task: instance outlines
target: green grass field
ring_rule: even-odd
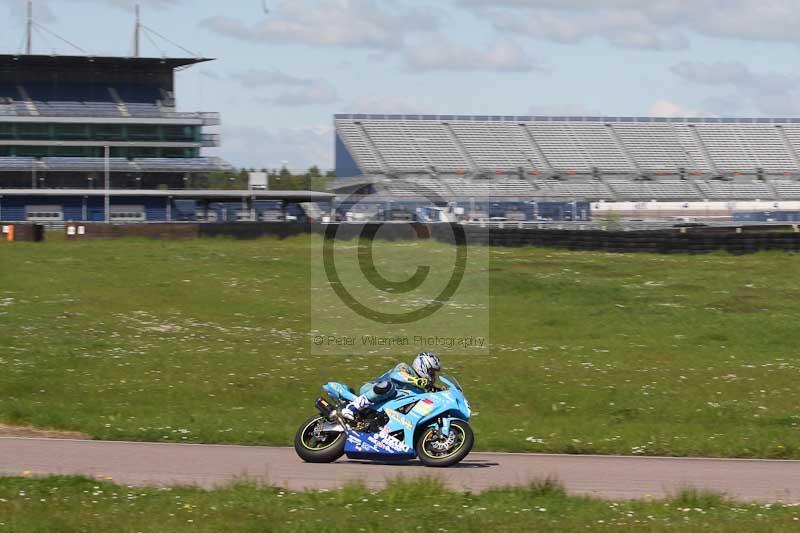
[[[490,250],[491,353],[483,356],[440,349],[447,371],[460,379],[475,412],[476,449],[558,452],[800,458],[800,365],[796,321],[800,311],[800,257],[787,254],[673,256],[579,253],[530,248]],[[226,442],[287,445],[300,422],[310,414],[321,384],[334,378],[358,385],[413,354],[394,349],[370,354],[313,356],[310,349],[309,237],[284,240],[103,241],[0,244],[0,422],[83,431],[96,438],[188,442]],[[408,248],[381,242],[377,250],[388,257],[407,253]],[[442,252],[443,245],[428,242],[414,245],[429,253]]]
[[[153,489],[128,487],[81,478],[54,477],[45,479],[0,478],[0,530],[15,532],[76,532],[109,531],[132,532],[161,531],[405,531],[583,531],[587,529],[605,531],[633,530],[654,531],[786,531],[798,529],[800,510],[797,506],[765,505],[735,503],[713,494],[684,492],[667,501],[612,502],[569,496],[555,483],[541,482],[528,488],[492,490],[478,495],[451,492],[432,482],[397,482],[380,492],[353,486],[330,492],[293,492],[243,483],[208,492],[192,488]]]

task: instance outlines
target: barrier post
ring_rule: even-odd
[[[11,242],[15,241],[15,226],[13,225],[8,225],[8,230],[6,234],[6,241]]]

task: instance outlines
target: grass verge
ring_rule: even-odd
[[[796,320],[800,313],[800,256],[786,254],[677,256],[580,253],[530,248],[490,250],[491,355],[478,357],[457,348],[440,350],[447,372],[459,377],[475,412],[476,449],[554,452],[800,458],[800,399]],[[313,356],[310,351],[309,256],[312,243],[307,237],[290,239],[165,241],[117,240],[86,242],[21,243],[0,247],[0,422],[79,431],[104,439],[287,445],[297,425],[310,413],[321,383],[334,379],[358,385],[418,351],[393,348],[343,356]],[[376,253],[407,255],[409,247],[380,242]],[[442,244],[416,243],[424,253],[435,253]]]
[[[485,531],[489,528],[505,531],[618,531],[622,529],[653,531],[784,531],[797,529],[800,511],[796,506],[735,503],[715,494],[686,492],[666,501],[634,501],[612,502],[566,495],[559,485],[549,481],[535,484],[528,488],[492,490],[478,495],[453,492],[432,481],[396,482],[382,491],[370,491],[361,486],[351,486],[328,492],[297,492],[242,483],[211,491],[189,488],[136,488],[76,477],[54,477],[40,479],[0,478],[0,527],[3,531],[36,532],[40,531],[79,532],[105,531],[136,532],[159,531],[442,531]]]

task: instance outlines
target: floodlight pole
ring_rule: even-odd
[[[105,209],[105,219],[106,223],[110,223],[111,219],[110,214],[110,146],[106,145],[104,148],[104,163],[105,185],[104,205]]]
[[[27,13],[26,36],[26,54],[31,56],[32,50],[32,37],[33,15],[33,4],[32,0],[28,0],[27,5]]]
[[[137,3],[135,6],[135,21],[134,44],[134,57],[140,57],[140,35],[141,31],[140,10],[140,5]]]

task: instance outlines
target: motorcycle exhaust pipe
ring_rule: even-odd
[[[327,402],[324,398],[320,397],[315,403],[315,407],[317,408],[321,415],[328,419],[332,415],[333,409],[329,402]]]

